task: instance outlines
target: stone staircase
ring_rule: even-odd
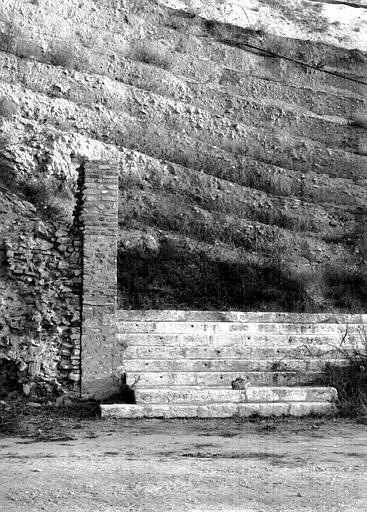
[[[126,373],[127,384],[135,389],[136,404],[101,405],[102,415],[129,418],[147,417],[182,418],[190,417],[275,416],[302,416],[310,414],[335,414],[336,389],[329,387],[316,387],[312,384],[322,375],[326,362],[342,366],[346,361],[344,355],[340,350],[340,344],[348,324],[348,338],[343,345],[344,350],[356,342],[363,320],[362,316],[343,315],[268,313],[158,311],[118,311],[118,337],[121,348],[125,347],[121,371]],[[244,389],[232,389],[231,382],[240,377],[245,380]]]

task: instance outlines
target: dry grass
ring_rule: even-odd
[[[21,33],[19,29],[13,21],[6,21],[3,31],[0,34],[0,50],[5,52],[12,53],[16,53],[17,46]]]
[[[18,40],[16,48],[14,53],[17,57],[27,59],[32,59],[42,61],[43,57],[40,47],[36,43],[32,41],[22,38]]]
[[[88,71],[89,67],[89,63],[85,53],[81,51],[78,52],[76,51],[66,43],[64,44],[57,44],[55,43],[49,51],[45,59],[51,64],[55,66],[60,66],[65,68],[83,72],[84,71]]]
[[[365,142],[361,142],[358,147],[357,152],[359,155],[363,156],[367,156],[367,141]]]
[[[12,135],[10,133],[6,133],[0,133],[0,149],[2,149],[6,148],[14,143],[14,139]]]
[[[168,53],[158,46],[154,47],[152,43],[140,41],[137,41],[133,43],[127,56],[131,59],[140,62],[162,68],[162,69],[169,70],[172,68],[173,62],[171,57]]]
[[[139,15],[143,14],[148,7],[150,6],[151,2],[151,0],[129,0],[126,2],[126,6],[128,10],[128,11],[134,14]]]
[[[120,248],[118,260],[118,277],[121,307],[128,309],[178,309],[221,310],[235,309],[240,310],[270,310],[274,308],[278,311],[304,310],[310,306],[308,297],[303,288],[303,284],[293,279],[285,269],[280,268],[277,260],[266,262],[250,262],[245,259],[236,261],[212,258],[208,252],[202,250],[194,244],[172,235],[160,237],[158,252],[141,254],[138,248]]]
[[[346,330],[339,345],[338,349],[341,358],[345,358],[346,364],[342,366],[329,362],[325,368],[325,374],[322,378],[322,384],[334,387],[338,390],[337,406],[341,417],[350,417],[359,418],[367,416],[367,333],[365,325],[361,327],[357,336],[350,336],[347,324]]]
[[[36,42],[30,40],[23,36],[21,30],[11,21],[7,21],[3,30],[0,34],[0,50],[9,53],[13,54],[20,58],[24,58],[42,60],[42,53],[40,48]]]
[[[367,306],[367,272],[362,268],[348,268],[341,265],[337,267],[331,265],[325,268],[323,277],[324,281],[324,291],[325,299],[331,303],[336,310],[352,313],[358,313],[365,310]]]
[[[92,400],[80,400],[66,397],[63,405],[62,401],[59,406],[48,396],[46,404],[42,400],[36,399],[34,403],[40,403],[39,408],[28,404],[28,400],[20,393],[13,393],[8,395],[4,401],[0,403],[0,436],[26,436],[35,440],[45,442],[49,441],[62,440],[66,441],[73,438],[65,431],[65,421],[67,421],[69,428],[78,425],[85,420],[95,420],[100,416],[99,407],[99,402]]]

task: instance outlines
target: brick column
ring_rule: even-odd
[[[81,336],[82,396],[87,397],[102,398],[117,392],[117,381],[114,371],[114,357],[116,342],[117,277],[118,200],[118,165],[109,163],[92,161],[85,164],[84,169],[84,183],[82,191],[82,202],[81,227],[83,235],[83,275],[82,298],[82,332]]]

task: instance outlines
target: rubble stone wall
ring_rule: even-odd
[[[79,236],[73,231],[51,222],[46,223],[35,217],[31,217],[21,224],[16,219],[9,227],[8,236],[0,240],[1,253],[3,257],[0,272],[0,360],[14,363],[19,387],[28,395],[46,395],[60,392],[79,393],[80,381],[80,301],[81,279],[81,242]]]

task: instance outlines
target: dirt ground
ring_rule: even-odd
[[[238,420],[118,420],[55,418],[51,415],[46,419],[28,417],[32,430],[21,437],[3,435],[0,439],[0,508],[2,512],[61,511],[73,512],[86,511],[100,512],[115,511],[233,512],[302,511],[367,511],[367,431],[365,425],[343,420],[269,420],[245,421]]]

